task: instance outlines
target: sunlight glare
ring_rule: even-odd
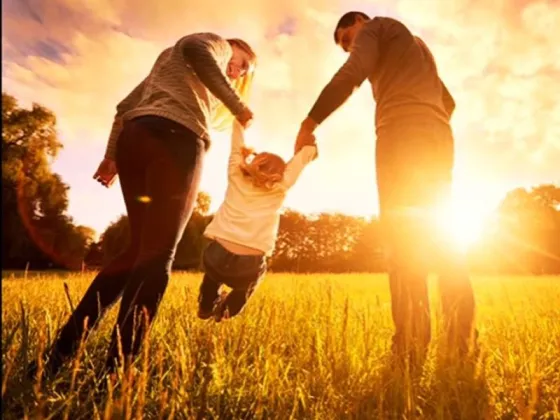
[[[483,226],[487,216],[487,212],[478,204],[477,199],[471,202],[467,200],[463,199],[462,200],[455,198],[447,206],[442,206],[438,212],[437,219],[437,223],[449,238],[461,251],[465,252],[479,240],[482,234]]]

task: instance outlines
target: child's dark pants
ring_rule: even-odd
[[[240,255],[232,253],[216,241],[211,241],[203,254],[203,262],[205,274],[200,288],[199,303],[200,310],[204,312],[211,312],[218,297],[221,286],[225,284],[232,289],[221,305],[221,310],[230,317],[237,315],[244,307],[248,299],[253,293],[266,271],[266,260],[264,255]]]

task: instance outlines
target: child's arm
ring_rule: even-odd
[[[317,147],[314,145],[305,145],[288,163],[284,175],[282,183],[287,190],[292,187],[298,179],[301,174],[303,170],[310,162],[316,158],[317,154]]]
[[[235,119],[232,126],[231,143],[231,148],[229,161],[228,166],[228,171],[230,172],[241,164],[244,158],[243,154],[243,150],[245,145],[244,136],[244,130],[240,123]]]

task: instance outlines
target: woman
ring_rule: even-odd
[[[112,369],[116,366],[118,351],[117,341],[119,336],[126,361],[137,354],[141,343],[156,312],[167,285],[177,245],[193,210],[198,190],[203,157],[210,144],[209,126],[218,129],[230,127],[235,118],[245,127],[251,122],[253,115],[246,104],[256,61],[255,54],[248,44],[238,39],[224,39],[212,33],[197,33],[185,37],[161,53],[148,76],[118,105],[105,156],[93,178],[108,188],[112,185],[118,173],[130,224],[130,244],[127,250],[98,274],[54,343],[46,369],[50,373],[56,373],[64,361],[75,352],[84,332],[84,323],[87,319],[88,331],[109,307],[122,295],[122,300],[107,359],[107,368]]]

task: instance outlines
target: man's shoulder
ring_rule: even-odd
[[[394,18],[386,16],[376,16],[364,23],[364,28],[367,28],[369,30],[375,30],[379,32],[410,32],[404,23]]]

